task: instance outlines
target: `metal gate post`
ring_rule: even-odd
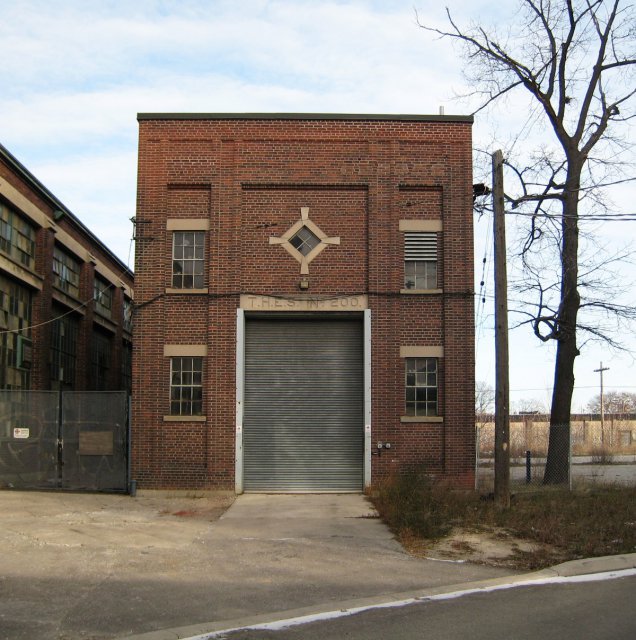
[[[133,483],[131,471],[132,464],[131,457],[131,433],[132,411],[132,396],[127,394],[127,417],[126,440],[127,438],[126,447],[127,458],[126,473],[126,486],[130,495],[135,498],[136,492],[136,482]]]
[[[64,463],[63,456],[64,436],[63,427],[63,392],[61,388],[58,393],[58,414],[57,437],[57,475],[56,482],[57,488],[62,488],[63,472],[63,467]]]

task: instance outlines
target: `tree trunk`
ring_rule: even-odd
[[[562,247],[562,287],[557,329],[558,333],[554,383],[551,407],[549,441],[544,484],[560,484],[569,482],[570,423],[572,398],[574,387],[574,367],[575,359],[579,354],[576,339],[577,316],[580,305],[580,297],[578,291],[578,198],[582,163],[571,160],[564,195],[562,229],[563,234]]]

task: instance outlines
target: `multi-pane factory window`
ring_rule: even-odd
[[[54,308],[55,319],[51,324],[50,371],[52,386],[59,389],[73,389],[75,385],[77,351],[79,328],[79,321],[75,316]]]
[[[32,295],[30,290],[9,279],[0,274],[0,389],[30,389],[31,347],[31,333]]]
[[[0,201],[0,250],[22,265],[29,269],[33,270],[35,265],[35,228],[10,208]]]
[[[53,264],[54,283],[60,290],[79,298],[80,276],[81,265],[80,262],[57,246],[54,247]]]
[[[113,289],[109,283],[95,276],[94,283],[94,298],[96,311],[107,317],[111,317],[112,312],[113,294]]]

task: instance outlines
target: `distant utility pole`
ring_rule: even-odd
[[[600,372],[600,409],[601,431],[601,443],[603,447],[605,443],[605,438],[604,431],[605,433],[604,422],[604,393],[603,376],[603,372],[609,370],[609,367],[603,367],[603,364],[601,360],[599,369],[595,369],[594,372]]]
[[[494,491],[496,504],[503,508],[510,508],[510,458],[509,435],[509,355],[508,336],[507,279],[503,168],[503,153],[499,149],[492,156],[493,190],[494,265],[495,291],[495,330],[496,376],[495,437],[495,468]]]

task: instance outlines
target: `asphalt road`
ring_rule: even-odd
[[[516,640],[585,640],[592,639],[631,640],[636,637],[636,576],[603,581],[518,587],[504,590],[468,595],[454,599],[423,602],[397,608],[377,609],[350,616],[288,628],[280,631],[248,630],[215,636],[229,640],[385,640],[389,638],[393,640],[492,640],[498,638],[508,638]]]

